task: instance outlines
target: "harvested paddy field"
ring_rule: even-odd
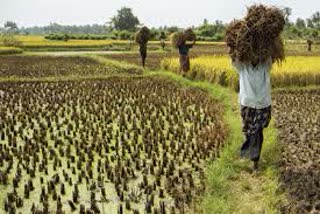
[[[142,65],[140,55],[137,53],[121,53],[117,54],[112,54],[100,55],[108,59],[116,60],[119,61],[129,63],[140,66]],[[169,52],[157,53],[151,52],[150,54],[149,52],[146,61],[146,67],[152,70],[155,70],[161,68],[161,62],[164,58],[169,57],[173,57],[174,55],[173,53]]]
[[[86,57],[72,56],[65,57],[61,56],[0,56],[0,77],[49,77],[66,76],[77,75],[82,76],[101,75],[124,74],[141,74],[141,70],[130,67],[126,68],[113,65],[107,65],[100,63],[95,60],[91,58]]]
[[[279,144],[281,145],[282,157],[280,164],[280,170],[283,187],[288,194],[289,203],[282,210],[283,213],[320,213],[320,128],[320,89],[312,89],[308,90],[289,90],[276,92],[274,95],[275,99],[274,110],[276,121],[276,125],[279,130]]]
[[[26,213],[70,213],[74,210],[78,213],[163,213],[174,213],[185,212],[190,206],[195,198],[205,190],[204,168],[207,160],[217,158],[227,136],[226,126],[223,122],[223,106],[199,89],[182,88],[176,83],[159,77],[141,78],[126,78],[115,77],[105,80],[98,80],[55,82],[1,82],[0,87],[1,92],[0,107],[1,120],[0,125],[0,191],[1,209],[9,213],[21,212]]]

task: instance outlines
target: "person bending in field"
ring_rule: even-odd
[[[184,41],[178,46],[180,57],[180,72],[184,77],[186,74],[190,69],[189,49],[193,48],[195,42],[194,40],[192,44],[187,44],[186,41]]]
[[[248,64],[242,63],[232,58],[232,63],[239,75],[239,80],[240,88],[239,99],[241,107],[241,113],[243,124],[243,131],[245,138],[245,140],[241,148],[241,157],[248,158],[253,161],[253,169],[257,171],[263,140],[263,129],[268,127],[271,117],[271,97],[270,74],[273,62],[271,56],[266,62],[253,64]]]

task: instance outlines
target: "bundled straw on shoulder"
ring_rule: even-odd
[[[281,37],[281,32],[283,31],[285,23],[285,17],[283,11],[275,7],[269,7],[262,5],[254,5],[248,9],[247,16],[242,20],[235,20],[230,23],[226,31],[226,42],[229,48],[229,53],[232,58],[244,63],[253,63],[255,64],[264,62],[271,57],[275,61],[280,62],[284,60],[284,49]]]
[[[143,27],[136,33],[135,38],[135,42],[141,45],[143,45],[147,43],[149,41],[150,37],[150,32],[149,28],[145,27]]]
[[[171,42],[173,47],[177,48],[181,45],[187,41],[195,41],[196,39],[196,35],[192,29],[188,29],[183,32],[177,32],[172,34],[171,37]]]

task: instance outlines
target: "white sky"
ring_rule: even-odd
[[[56,22],[60,24],[102,24],[108,21],[109,18],[116,14],[116,11],[123,6],[131,7],[142,23],[151,26],[176,25],[180,27],[185,27],[195,25],[199,25],[206,18],[211,22],[218,19],[224,22],[228,22],[235,18],[239,18],[245,14],[246,7],[254,3],[262,3],[270,5],[276,5],[280,7],[290,7],[294,10],[291,20],[295,20],[297,17],[308,18],[315,12],[320,10],[320,0],[224,0],[130,0],[0,0],[0,26],[3,26],[4,22],[8,20],[17,22],[19,26],[32,26],[37,25],[41,26],[50,24],[50,22]]]

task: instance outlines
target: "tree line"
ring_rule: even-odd
[[[50,25],[41,27],[37,26],[31,27],[23,27],[19,28],[15,22],[11,21],[6,22],[2,29],[0,27],[0,32],[7,32],[15,34],[32,35],[45,35],[47,39],[61,40],[70,39],[118,39],[125,40],[132,39],[136,30],[143,26],[138,17],[134,15],[132,8],[124,7],[117,11],[117,14],[110,19],[106,24],[102,25],[97,24],[89,25],[63,25],[56,23],[51,23]],[[292,12],[291,8],[285,8],[284,11],[286,13],[287,21],[283,36],[286,39],[304,39],[319,40],[320,34],[320,12],[317,12],[307,19],[298,18],[296,21],[290,21],[289,18]],[[226,24],[219,20],[210,23],[206,18],[201,25],[193,28],[199,40],[206,41],[221,41],[224,39]],[[164,37],[168,37],[171,33],[183,30],[176,26],[162,26],[164,27],[151,28],[151,40],[157,40]]]

